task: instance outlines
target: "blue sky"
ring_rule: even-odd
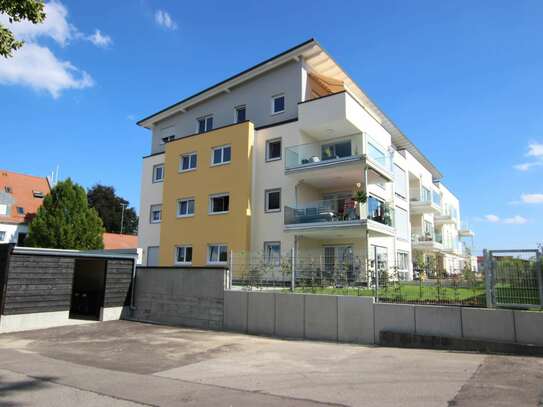
[[[296,2],[288,1],[235,3],[202,1],[194,2],[137,0],[120,2],[63,0],[48,4],[49,18],[41,28],[22,26],[16,30],[28,43],[11,61],[0,60],[1,167],[20,172],[46,176],[59,164],[62,178],[69,176],[86,187],[98,182],[112,185],[137,208],[139,200],[141,157],[150,151],[150,132],[135,125],[135,121],[307,39],[314,36],[445,175],[444,182],[461,200],[461,215],[477,233],[477,248],[533,247],[543,241],[543,47],[543,2],[538,0],[513,2],[503,0],[439,2],[433,1],[410,1]]]

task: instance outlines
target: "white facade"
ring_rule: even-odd
[[[152,255],[148,258],[149,252],[153,253],[160,246],[160,223],[152,223],[150,217],[151,206],[162,204],[163,182],[158,182],[154,180],[154,167],[164,164],[164,154],[157,154],[145,158],[143,161],[141,181],[141,191],[140,210],[138,230],[138,247],[143,249],[142,265],[158,265],[158,263],[153,262]]]

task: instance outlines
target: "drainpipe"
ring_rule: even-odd
[[[135,294],[136,274],[136,269],[137,261],[135,257],[133,260],[132,280],[131,283],[132,288],[131,291],[130,310],[135,310],[136,308],[134,301],[135,301]]]

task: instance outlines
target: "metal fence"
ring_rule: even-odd
[[[534,308],[543,306],[543,282],[541,258],[541,252],[537,250],[490,250],[484,252],[485,259],[484,266],[486,279],[487,301],[490,306],[514,308]]]
[[[418,261],[413,266],[412,273],[380,258],[366,260],[349,252],[336,252],[323,255],[306,253],[296,256],[294,252],[284,254],[274,253],[231,253],[229,261],[231,284],[249,290],[277,290],[319,294],[370,296],[381,302],[474,306],[478,307],[541,308],[543,304],[543,281],[541,265],[541,253],[537,250],[485,251],[485,261],[479,270],[473,270],[470,261],[465,261],[463,267],[449,274],[435,261]]]

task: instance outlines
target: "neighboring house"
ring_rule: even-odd
[[[42,204],[44,198],[50,191],[50,186],[46,177],[39,177],[16,173],[5,170],[0,170],[0,243],[15,243],[20,246],[24,245],[24,241],[28,232],[28,224],[39,208]]]
[[[460,214],[458,201],[441,183],[442,174],[390,120],[314,39],[299,45],[139,121],[140,126],[152,130],[151,151],[143,160],[139,246],[144,249],[144,264],[165,266],[184,265],[227,264],[230,253],[257,252],[272,256],[293,251],[298,258],[321,255],[328,268],[344,256],[358,256],[368,261],[370,266],[384,269],[397,266],[403,278],[412,279],[413,249],[438,258],[450,272],[461,269],[464,255],[459,239]],[[368,194],[367,204],[359,204],[352,201],[353,190]]]
[[[121,249],[138,249],[138,237],[135,235],[120,234],[114,233],[108,233],[103,233],[103,238],[104,250]]]

